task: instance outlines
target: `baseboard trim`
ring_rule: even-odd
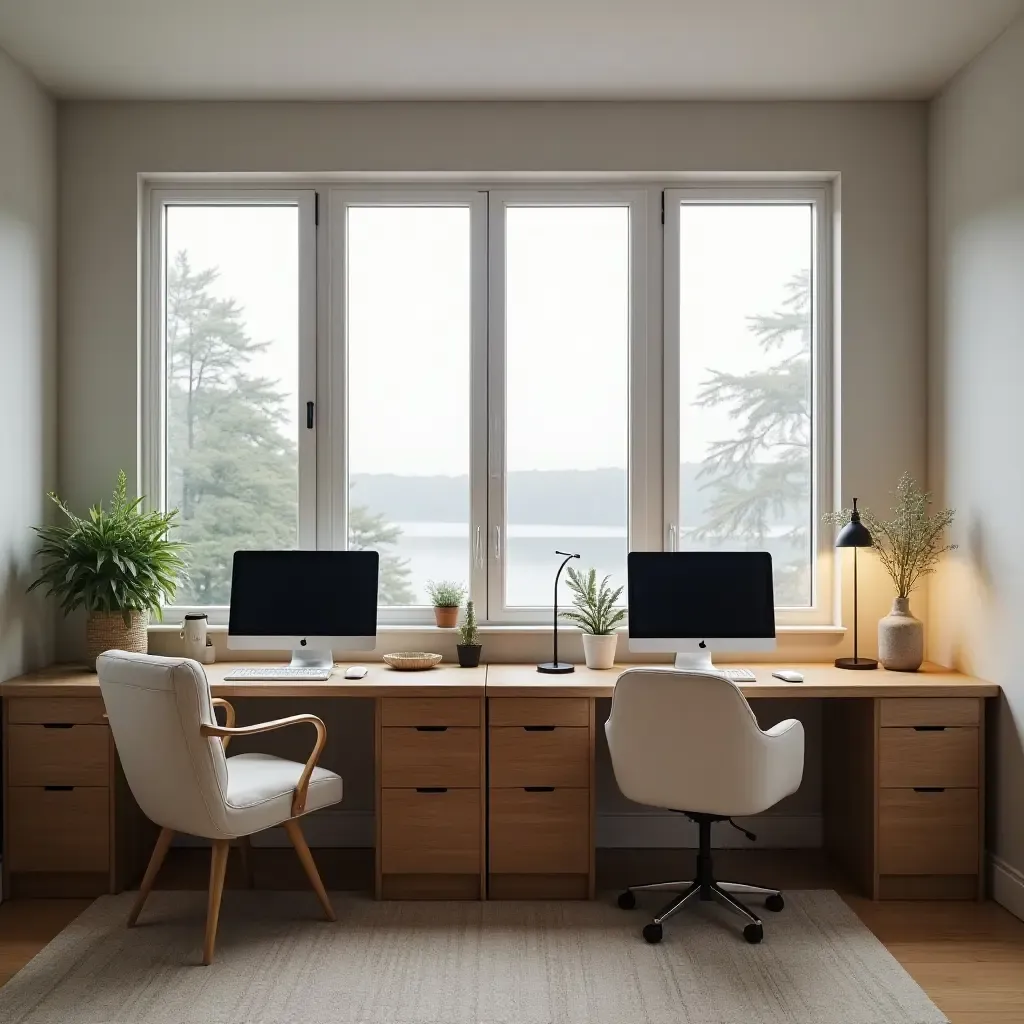
[[[1024,921],[1024,874],[997,856],[992,855],[990,859],[992,871],[992,895],[994,900],[1017,917]]]
[[[598,814],[596,825],[596,847],[601,848],[696,848],[698,841],[698,827],[681,814],[663,813],[627,813],[623,814]],[[822,818],[818,816],[761,815],[737,819],[737,823],[757,835],[757,848],[820,848],[823,844]],[[740,832],[723,822],[712,830],[713,846],[722,849],[749,848],[754,845]]]

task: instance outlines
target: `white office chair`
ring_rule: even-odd
[[[230,841],[241,839],[244,857],[249,835],[283,823],[328,920],[336,919],[297,819],[302,815],[341,802],[342,778],[316,765],[327,736],[323,721],[311,715],[299,715],[235,729],[233,707],[224,699],[212,699],[204,670],[197,661],[108,651],[96,659],[99,681],[109,722],[126,779],[141,809],[161,830],[127,924],[135,925],[176,831],[210,839],[212,844],[206,928],[202,964],[212,961]],[[225,751],[231,736],[261,733],[299,724],[312,725],[317,733],[313,750],[305,765],[265,754],[251,753],[227,757]],[[217,725],[214,704],[226,708],[227,728]]]
[[[804,735],[800,721],[786,720],[764,733],[737,685],[719,673],[632,669],[618,678],[606,730],[616,780],[624,796],[639,803],[682,812],[699,826],[699,843],[695,880],[631,886],[619,896],[620,908],[633,909],[636,891],[653,890],[679,893],[642,931],[646,942],[661,942],[663,922],[693,900],[715,900],[748,919],[743,935],[752,944],[763,939],[762,922],[735,894],[764,896],[767,910],[782,911],[785,902],[779,890],[715,880],[711,852],[711,824],[762,812],[797,790],[803,777]]]

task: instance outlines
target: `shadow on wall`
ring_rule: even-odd
[[[6,679],[45,664],[51,659],[53,632],[53,609],[49,601],[37,591],[31,594],[27,592],[33,578],[31,558],[26,557],[24,549],[10,548],[0,562],[0,639],[0,679]]]

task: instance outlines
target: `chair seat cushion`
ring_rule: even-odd
[[[226,758],[228,774],[226,802],[231,830],[234,836],[247,835],[276,825],[292,817],[291,806],[295,788],[304,768],[304,764],[261,753],[244,753]],[[342,800],[343,786],[341,777],[323,768],[318,767],[312,772],[304,814],[335,804]]]

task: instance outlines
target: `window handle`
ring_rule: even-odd
[[[484,551],[483,532],[481,526],[477,526],[475,530],[473,554],[475,566],[479,569],[484,568]]]
[[[668,525],[668,549],[671,553],[677,551],[677,541],[676,526],[673,522]]]
[[[494,526],[494,556],[497,561],[500,561],[502,557],[502,549],[501,526]]]

